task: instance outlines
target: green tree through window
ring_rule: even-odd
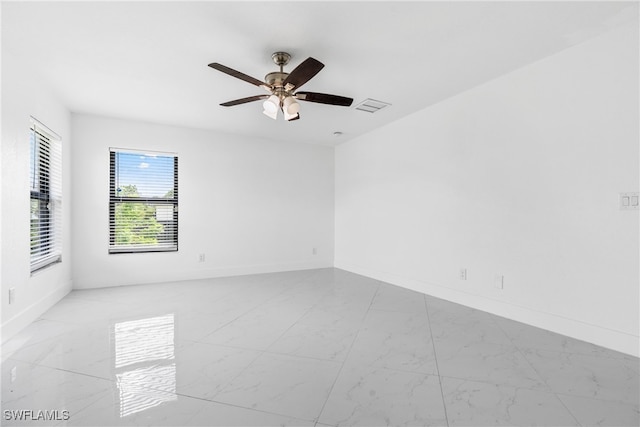
[[[146,154],[111,149],[110,160],[111,165],[110,184],[110,253],[170,251],[177,250],[178,191],[177,180],[177,159],[176,155]]]
[[[115,239],[117,245],[156,245],[158,242],[158,235],[164,231],[164,227],[156,219],[156,210],[154,206],[142,203],[127,202],[116,205],[115,218],[117,224],[121,224],[121,226],[116,228],[116,234]],[[138,191],[136,185],[125,185],[120,188],[123,197],[139,197]]]

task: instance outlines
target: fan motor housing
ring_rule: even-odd
[[[265,77],[265,82],[269,85],[275,87],[282,87],[284,81],[290,73],[276,71],[278,72],[274,72],[268,73]]]

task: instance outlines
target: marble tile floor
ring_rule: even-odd
[[[290,425],[309,426],[491,426],[495,425],[522,426],[638,426],[640,422],[639,396],[640,364],[636,358],[337,269],[314,270],[90,290],[74,291],[2,347],[2,425],[109,426],[141,425],[264,426]]]

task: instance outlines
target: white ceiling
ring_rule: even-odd
[[[600,34],[628,20],[638,18],[637,2],[364,2],[175,2],[2,2],[2,52],[9,51],[39,71],[71,111],[198,128],[271,139],[335,145]],[[292,61],[284,70],[290,71],[310,55],[324,63],[326,67],[302,89],[354,97],[354,106],[348,108],[301,102],[301,119],[294,122],[274,121],[263,115],[260,101],[228,108],[218,106],[222,102],[263,93],[261,89],[207,67],[207,63],[218,62],[260,79],[277,68],[271,60],[271,53],[282,50],[292,53]],[[391,107],[374,114],[357,111],[353,107],[367,97],[391,103]],[[344,133],[339,138],[332,135],[336,130]]]

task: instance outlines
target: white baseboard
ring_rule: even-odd
[[[449,301],[554,332],[577,339],[588,342],[636,357],[640,357],[640,337],[627,333],[569,318],[553,313],[543,312],[529,308],[511,304],[479,295],[450,288],[440,284],[427,282],[401,276],[396,274],[380,271],[342,262],[336,262],[335,267],[385,282]]]
[[[326,268],[333,268],[333,263],[324,261],[318,261],[316,262],[286,263],[280,264],[265,264],[242,266],[231,266],[218,268],[198,269],[180,271],[176,271],[168,273],[164,272],[160,276],[148,275],[144,277],[139,277],[119,278],[114,281],[102,282],[88,285],[81,280],[77,280],[73,289],[94,289],[103,287],[118,286],[125,286],[143,284],[161,283],[174,281],[206,279],[211,278],[236,276],[292,271]]]
[[[14,316],[3,323],[0,328],[1,343],[5,342],[17,334],[21,330],[37,319],[65,296],[72,290],[72,282],[67,282],[65,285],[61,286],[47,295],[32,304]]]
[[[273,273],[291,271],[305,270],[325,268],[331,268],[333,267],[332,263],[322,262],[304,262],[302,263],[268,264],[247,266],[227,267],[216,269],[209,269],[198,272],[196,279],[221,277],[246,275],[255,274]]]

